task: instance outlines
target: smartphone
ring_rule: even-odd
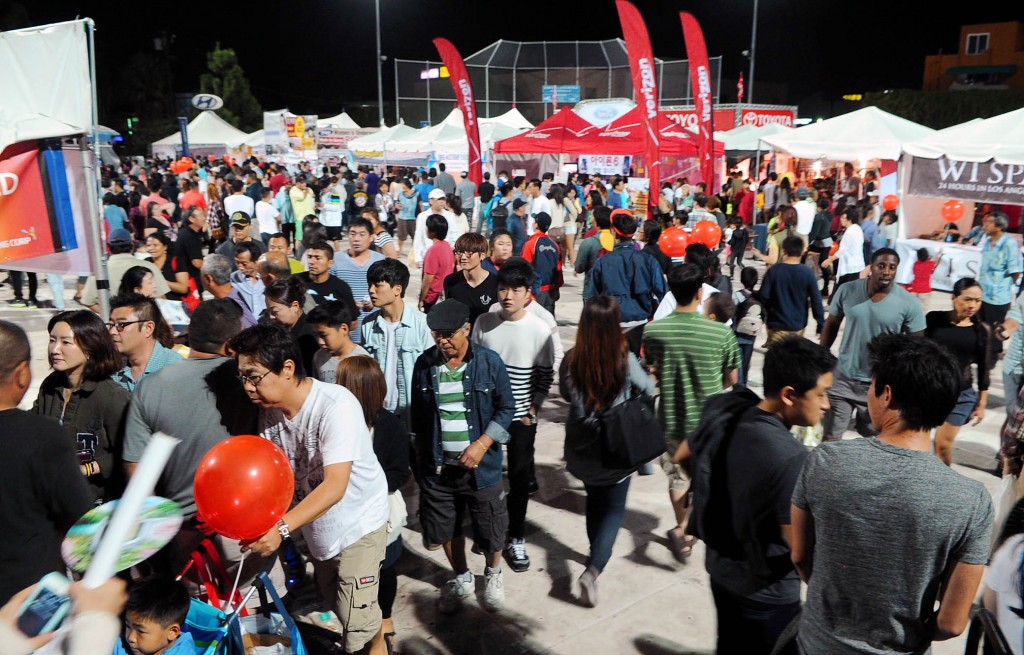
[[[42,578],[33,592],[18,610],[17,619],[17,626],[20,632],[30,638],[54,630],[59,627],[70,608],[71,602],[68,593],[70,582],[65,576],[56,572],[48,574]]]

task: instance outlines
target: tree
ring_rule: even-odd
[[[960,90],[938,91],[897,90],[890,92],[865,94],[864,104],[876,106],[880,109],[934,129],[941,129],[966,122],[975,118],[988,118],[1024,107],[1024,90]]]
[[[204,73],[200,79],[200,92],[220,96],[224,102],[224,107],[217,111],[219,115],[234,126],[247,132],[255,130],[262,126],[262,110],[258,101],[252,93],[247,79],[234,50],[230,48],[221,48],[219,41],[213,50],[207,54],[208,73]]]

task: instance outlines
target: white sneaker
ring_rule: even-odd
[[[467,580],[461,576],[456,577],[447,581],[441,591],[441,596],[439,602],[439,612],[446,614],[452,614],[457,612],[461,608],[463,601],[471,595],[474,587],[474,579],[472,575]]]
[[[487,611],[494,612],[500,611],[504,607],[505,599],[503,584],[502,572],[498,571],[497,573],[486,573],[486,584],[484,592],[482,605]]]

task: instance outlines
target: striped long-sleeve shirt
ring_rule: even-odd
[[[527,415],[531,406],[539,407],[546,398],[554,378],[554,344],[551,330],[538,316],[527,312],[520,320],[510,321],[505,319],[502,312],[490,312],[477,317],[472,334],[473,343],[480,344],[498,353],[507,368],[515,401],[515,418],[520,418]]]

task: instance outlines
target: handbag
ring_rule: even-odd
[[[636,469],[666,452],[666,447],[661,426],[655,414],[652,404],[640,395],[633,395],[624,402],[605,410],[599,417],[605,447],[606,465],[610,467]]]

